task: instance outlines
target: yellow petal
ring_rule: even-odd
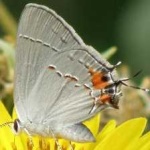
[[[7,149],[16,149],[16,147],[19,147],[20,149],[21,150],[22,147],[23,149],[22,144],[23,143],[18,142],[18,139],[17,138],[12,131],[12,129],[10,127],[6,126],[2,127],[0,129],[0,145]],[[0,113],[1,113],[0,117],[1,115],[0,120],[0,124],[6,123],[11,121],[12,122],[11,116],[9,114],[2,102],[0,102]]]
[[[17,115],[15,107],[14,106],[12,116],[12,117],[14,121],[17,117],[18,119]]]
[[[95,150],[103,149],[106,150],[125,150],[125,149],[129,150],[129,148],[128,147],[134,143],[132,142],[134,142],[140,137],[142,133],[145,128],[146,123],[146,119],[144,118],[136,118],[138,119],[133,119],[126,122],[121,125],[114,130],[111,134],[112,135],[107,136],[101,143],[99,143]]]
[[[99,130],[100,120],[100,113],[97,114],[97,115],[90,119],[84,122],[84,123],[90,130],[94,136],[96,136]]]
[[[14,137],[12,133],[10,128],[7,126],[2,126],[0,129],[0,142],[1,146],[2,146],[6,148],[5,146],[6,146],[11,149],[12,148],[11,143],[15,142],[14,141]],[[12,120],[5,107],[1,101],[0,102],[0,125],[4,124],[4,123],[12,121]]]
[[[98,142],[99,141],[102,142],[100,141],[104,140],[104,138],[110,134],[115,128],[116,127],[116,123],[115,120],[112,120],[110,121],[106,124],[102,130],[101,132],[100,130],[100,132],[97,136],[96,138]]]
[[[12,121],[11,117],[8,112],[7,110],[1,101],[0,102],[0,124],[6,123],[7,122]]]
[[[147,133],[138,140],[134,147],[135,149],[142,150],[149,150],[150,148],[150,132]]]

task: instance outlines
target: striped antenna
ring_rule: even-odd
[[[6,126],[10,126],[8,125],[15,123],[12,121],[8,122],[6,122],[2,124],[0,124],[0,128]]]
[[[138,86],[129,85],[124,82],[130,80],[133,78],[134,78],[139,75],[142,71],[141,69],[140,71],[139,71],[133,75],[133,76],[129,78],[125,78],[118,81],[118,83],[121,83],[122,85],[136,89],[142,90],[146,92],[149,92],[150,90],[150,89],[138,87]]]

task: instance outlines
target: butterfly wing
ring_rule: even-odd
[[[85,45],[81,38],[76,33],[73,28],[69,25],[59,16],[55,12],[44,6],[33,4],[28,4],[22,14],[19,26],[18,32],[16,56],[16,67],[15,90],[15,104],[19,118],[23,123],[27,120],[36,123],[40,123],[54,125],[59,123],[67,125],[76,124],[89,118],[99,111],[106,107],[103,105],[98,109],[90,114],[95,98],[92,94],[97,91],[92,86],[90,69],[108,72],[110,67],[112,67],[94,48]]]

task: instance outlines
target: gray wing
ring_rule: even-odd
[[[95,140],[95,139],[91,132],[84,124],[80,123],[79,124],[75,124],[70,126],[65,127],[67,126],[60,126],[60,125],[56,127],[55,125],[55,129],[53,131],[58,137],[62,137],[69,140],[78,142],[94,142]]]
[[[91,93],[93,92],[91,81],[91,75],[89,72],[89,68],[93,68],[95,70],[102,70],[109,71],[106,69],[112,66],[109,63],[101,57],[101,55],[93,48],[85,45],[81,38],[76,34],[73,28],[69,25],[59,16],[55,12],[44,6],[33,4],[27,4],[21,17],[18,31],[16,57],[16,67],[15,90],[15,104],[20,121],[24,121],[27,119],[36,123],[55,124],[60,123],[68,125],[78,123],[87,119],[94,115],[96,111],[90,114],[94,101],[94,97]],[[98,111],[105,107],[101,106]]]

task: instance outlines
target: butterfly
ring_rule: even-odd
[[[14,103],[15,105],[18,117],[14,122],[14,129],[17,133],[23,130],[32,135],[39,135],[47,137],[54,137],[58,138],[61,137],[72,141],[81,142],[90,142],[95,140],[95,139],[91,132],[82,122],[92,117],[102,110],[110,107],[114,108],[118,108],[119,99],[122,94],[121,87],[125,80],[118,79],[118,77],[115,69],[120,63],[120,62],[115,65],[111,65],[104,57],[91,46],[86,45],[75,31],[65,20],[52,10],[45,6],[31,3],[26,5],[22,14],[21,17],[18,29],[17,39],[16,56],[15,81]]]

